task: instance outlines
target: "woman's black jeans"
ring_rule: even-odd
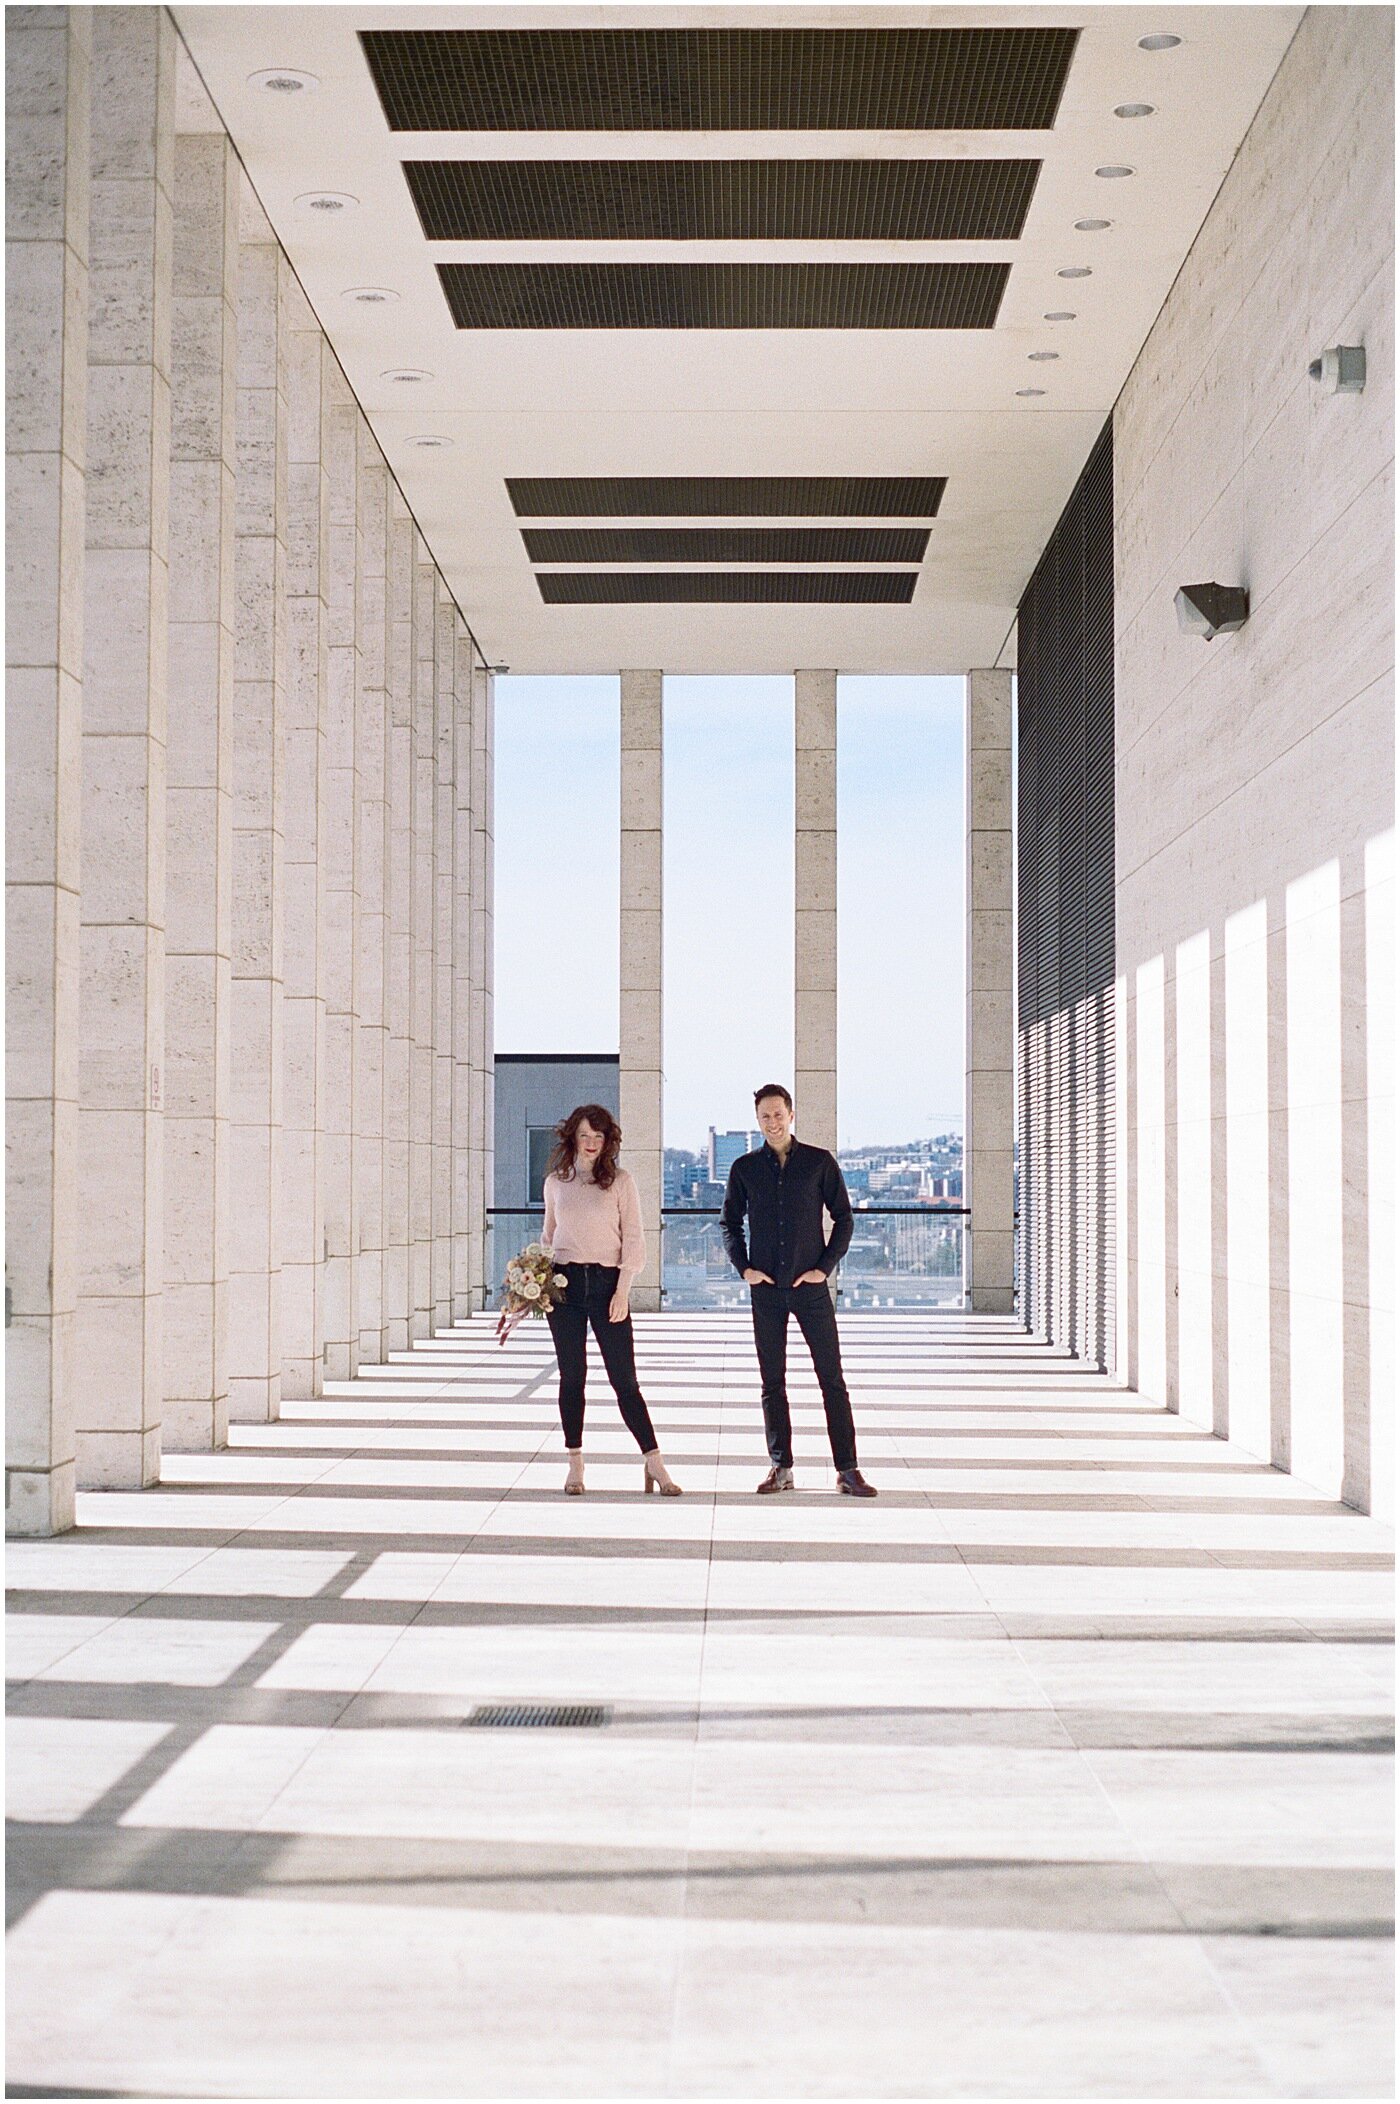
[[[617,1324],[609,1320],[609,1307],[619,1280],[619,1268],[590,1264],[564,1263],[557,1267],[569,1280],[563,1300],[547,1314],[560,1372],[559,1406],[566,1449],[577,1449],[582,1443],[585,1408],[587,1333],[590,1322],[623,1418],[644,1454],[657,1449],[657,1439],[636,1377],[632,1319]]]

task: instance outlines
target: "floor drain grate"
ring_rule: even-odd
[[[610,1721],[611,1709],[603,1704],[500,1704],[476,1705],[463,1721],[467,1726],[494,1728],[565,1728],[602,1727]]]

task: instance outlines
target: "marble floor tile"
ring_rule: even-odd
[[[264,2097],[1363,2097],[1389,2093],[1390,1534],[990,1318],[842,1317],[869,1504],[837,1497],[818,1390],[799,1354],[791,1383],[799,1489],[776,1500],[753,1495],[767,1464],[747,1316],[639,1316],[638,1368],[683,1499],[642,1496],[638,1458],[599,1369],[590,1382],[586,1497],[566,1499],[549,1339],[525,1335],[502,1354],[481,1317],[258,1425],[234,1426],[227,1451],[172,1459],[154,1491],[83,1494],[73,1535],[10,1550],[10,2083],[54,2093]],[[481,1705],[596,1706],[603,1722],[501,1726],[471,1721]]]
[[[165,1724],[127,1720],[11,1716],[6,1723],[7,1817],[17,1821],[75,1821],[84,1818],[98,1801],[167,1736]]]
[[[62,1613],[21,1614],[11,1612],[5,1619],[5,1652],[7,1681],[18,1683],[53,1669],[68,1655],[84,1646],[90,1639],[111,1625],[116,1615],[73,1615]]]
[[[1389,1936],[1368,1940],[1217,1936],[1202,1939],[1205,1958],[1248,2030],[1279,2095],[1313,2097],[1384,2097],[1394,2094],[1394,1952]]]
[[[675,2061],[679,2094],[760,2097],[1266,2097],[1277,2093],[1248,2028],[1198,1950],[1186,1939],[1127,1935],[714,1921],[688,1920],[677,2004]]]
[[[49,1680],[124,1684],[143,1681],[174,1686],[217,1686],[245,1664],[278,1630],[277,1622],[193,1620],[132,1614],[108,1624],[43,1668],[39,1677]]]
[[[657,1921],[435,1910],[260,1898],[198,1900],[103,1894],[46,1898],[15,1931],[11,1951],[11,2007],[21,2023],[10,2078],[148,2095],[326,2097],[656,2096],[665,2088],[679,1929]]]

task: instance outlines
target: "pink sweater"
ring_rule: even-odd
[[[576,1171],[572,1179],[562,1180],[553,1173],[546,1178],[543,1188],[545,1215],[542,1239],[558,1263],[586,1263],[619,1267],[619,1287],[625,1290],[644,1267],[645,1251],[639,1199],[633,1176],[620,1168],[611,1188],[600,1189],[589,1175]]]

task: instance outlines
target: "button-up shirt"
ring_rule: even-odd
[[[765,1271],[776,1285],[788,1286],[809,1269],[831,1274],[852,1242],[852,1211],[842,1172],[830,1151],[793,1139],[784,1158],[767,1144],[737,1159],[731,1167],[721,1214],[721,1229],[730,1260],[741,1275],[749,1268]],[[824,1235],[823,1208],[833,1219],[830,1240]]]

